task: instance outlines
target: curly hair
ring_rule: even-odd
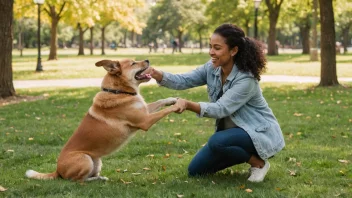
[[[224,38],[227,45],[230,50],[236,46],[238,47],[238,52],[233,58],[235,63],[240,71],[247,72],[251,72],[258,81],[260,81],[260,76],[266,69],[266,58],[264,54],[263,47],[262,43],[254,39],[245,36],[244,31],[236,25],[228,24],[223,24],[215,29],[214,34],[218,34]]]

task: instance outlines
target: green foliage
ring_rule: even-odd
[[[263,183],[247,183],[249,165],[243,164],[229,168],[212,176],[193,178],[187,177],[187,166],[196,152],[207,140],[213,132],[213,119],[197,118],[195,114],[188,112],[181,114],[171,114],[156,124],[146,133],[140,132],[121,150],[103,159],[102,175],[110,178],[108,182],[96,181],[82,184],[60,179],[48,181],[31,180],[24,177],[25,170],[32,169],[43,172],[55,171],[57,157],[62,147],[75,129],[88,109],[98,88],[72,89],[17,90],[20,95],[45,96],[45,99],[0,107],[0,161],[1,185],[9,190],[0,193],[6,197],[134,197],[204,197],[297,197],[351,197],[352,193],[351,145],[352,131],[351,124],[352,88],[313,88],[307,85],[262,84],[263,93],[279,121],[283,131],[286,143],[286,148],[270,160],[272,167]],[[142,87],[141,91],[148,102],[172,96],[177,96],[196,101],[207,101],[206,88],[202,87],[183,91],[175,91],[154,86]],[[253,191],[247,193],[246,188]]]
[[[151,14],[148,20],[147,24],[147,28],[145,29],[146,37],[151,40],[155,40],[156,38],[165,34],[165,32],[169,32],[171,34],[176,37],[176,32],[185,32],[189,28],[194,25],[198,24],[202,24],[205,22],[204,11],[205,9],[204,4],[202,4],[200,0],[164,0],[157,4],[151,8]]]

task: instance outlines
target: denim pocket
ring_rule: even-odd
[[[257,132],[266,132],[271,126],[272,125],[268,122],[264,122],[266,123],[261,123],[261,125],[254,130]]]

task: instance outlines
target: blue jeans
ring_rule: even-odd
[[[248,162],[252,155],[257,155],[257,152],[249,135],[241,128],[236,127],[214,133],[209,139],[207,144],[197,152],[195,156],[189,165],[188,170],[189,175],[192,176],[211,174],[237,164]]]

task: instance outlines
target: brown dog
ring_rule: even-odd
[[[171,106],[162,110],[158,111],[161,107],[174,104],[177,98],[171,98],[163,99],[147,105],[139,92],[139,83],[150,81],[151,77],[148,73],[149,67],[149,60],[141,61],[125,60],[121,61],[101,60],[94,65],[99,66],[103,66],[108,72],[105,76],[102,82],[102,91],[98,92],[94,98],[93,103],[88,112],[79,126],[63,148],[59,156],[57,164],[57,168],[55,172],[47,174],[29,170],[25,173],[28,178],[43,179],[53,179],[59,177],[76,181],[88,181],[98,179],[108,180],[106,177],[99,176],[102,166],[101,157],[109,154],[116,150],[126,143],[128,139],[132,137],[139,128],[146,131],[154,124],[162,118],[169,114],[178,110],[176,106]]]

